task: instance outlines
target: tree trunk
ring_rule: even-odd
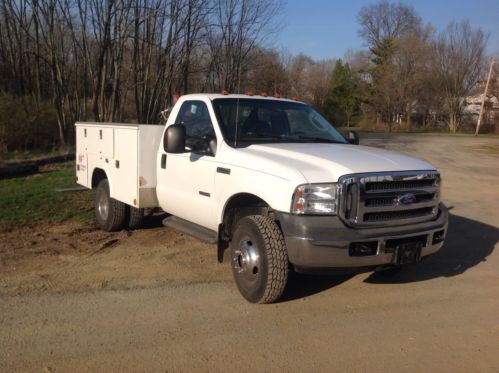
[[[411,131],[411,108],[408,108],[406,114],[406,127],[407,131]]]
[[[456,133],[458,125],[458,117],[457,112],[456,110],[452,110],[450,111],[449,122],[449,128],[450,132],[455,133]]]

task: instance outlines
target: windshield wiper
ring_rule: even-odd
[[[308,136],[301,136],[301,135],[296,138],[300,140],[305,140],[317,143],[329,143],[344,144],[343,142],[331,139],[324,138],[320,137]]]
[[[290,136],[286,135],[276,136],[267,135],[259,133],[252,133],[248,136],[240,137],[237,139],[240,141],[264,141],[285,142],[308,143],[306,142],[321,143],[334,143],[343,144],[345,143],[336,140],[319,137],[307,136]]]
[[[282,141],[283,139],[287,139],[287,138],[279,136],[273,136],[257,133],[251,133],[250,135],[239,137],[238,138],[239,141]]]

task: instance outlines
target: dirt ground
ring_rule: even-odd
[[[73,223],[16,228],[0,234],[0,371],[148,371],[406,371],[499,372],[499,138],[398,135],[363,135],[360,143],[396,150],[428,160],[439,168],[443,177],[443,199],[451,209],[450,228],[447,242],[440,252],[418,266],[409,268],[397,278],[388,280],[371,273],[337,277],[293,276],[281,302],[270,305],[252,305],[243,300],[233,283],[228,265],[216,263],[215,248],[170,229],[161,227],[162,215],[149,216],[143,229],[113,234],[98,231],[94,223]]]

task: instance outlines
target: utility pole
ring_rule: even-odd
[[[491,77],[493,69],[494,61],[495,63],[494,59],[491,59],[491,61],[487,80],[484,93],[482,97],[480,110],[476,128],[475,135],[476,136],[478,135],[480,127],[484,109],[485,102],[489,84]]]

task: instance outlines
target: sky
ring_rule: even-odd
[[[349,49],[356,50],[364,48],[363,41],[357,34],[359,27],[356,17],[358,12],[362,6],[372,4],[378,1],[372,0],[284,0],[284,8],[281,15],[282,29],[278,34],[274,43],[274,47],[288,50],[294,54],[303,53],[317,60],[331,58],[342,58]],[[444,30],[450,21],[469,20],[472,27],[479,27],[489,35],[487,54],[499,54],[499,0],[407,0],[402,2],[411,5],[422,19],[424,24],[431,23],[436,30]]]

